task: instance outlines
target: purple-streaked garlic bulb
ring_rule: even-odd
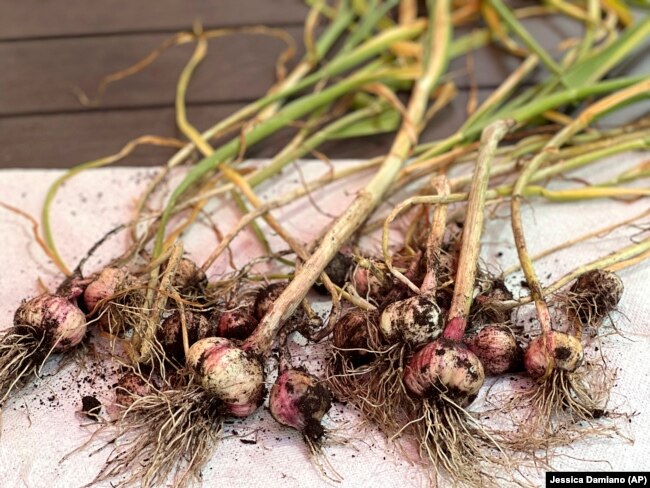
[[[426,293],[392,303],[385,308],[380,319],[380,329],[385,339],[392,343],[399,342],[406,343],[414,347],[427,343],[439,337],[443,333],[441,311],[436,302],[435,296]]]
[[[263,400],[264,390],[264,375],[262,365],[258,359],[236,346],[233,342],[224,338],[213,337],[200,340],[190,348],[187,358],[187,364],[196,375],[201,385],[207,392],[220,400],[233,416],[243,417],[248,416],[260,406]]]
[[[287,285],[287,282],[277,282],[266,285],[258,290],[253,307],[253,316],[259,321],[270,311],[278,297],[282,294]]]
[[[408,362],[404,372],[404,382],[411,394],[417,397],[435,399],[442,393],[462,407],[468,405],[473,401],[484,382],[485,376],[483,366],[477,356],[471,351],[464,344],[441,338],[426,345],[413,355]]]
[[[79,344],[83,339],[86,333],[87,327],[85,314],[73,303],[65,297],[48,294],[43,294],[24,303],[16,311],[14,317],[14,325],[17,329],[33,336],[39,340],[43,339],[43,346],[56,352],[63,352]]]
[[[328,389],[314,376],[306,372],[296,369],[288,369],[279,375],[271,390],[269,398],[269,405],[270,411],[275,420],[284,425],[294,428],[311,440],[317,441],[321,439],[325,431],[321,423],[323,417],[331,407],[331,395]]]
[[[218,317],[216,332],[216,336],[232,339],[246,340],[257,327],[258,321],[244,308],[222,312]]]
[[[124,407],[128,407],[136,401],[138,397],[148,396],[151,392],[151,386],[139,375],[131,371],[122,375],[118,380],[115,392],[116,400],[116,404]]]
[[[502,280],[494,280],[487,277],[480,283],[490,287],[486,290],[480,290],[476,296],[470,310],[470,317],[469,321],[472,327],[478,328],[482,325],[486,325],[505,322],[510,319],[510,310],[503,310],[498,307],[493,306],[493,304],[513,299],[513,295],[507,288]]]
[[[333,328],[332,343],[334,347],[343,350],[344,353],[362,356],[368,354],[369,345],[368,342],[368,323],[369,317],[367,312],[355,308],[344,313],[335,324]]]
[[[622,280],[618,275],[612,272],[600,269],[596,269],[582,274],[578,278],[570,290],[574,296],[574,302],[575,311],[579,319],[584,323],[588,323],[594,320],[600,320],[608,314],[615,310],[623,295],[624,287]]]
[[[157,338],[167,356],[183,364],[185,359],[182,330],[182,324],[180,311],[174,310],[171,314],[162,321],[157,333]],[[199,340],[207,337],[211,337],[215,335],[215,329],[205,317],[193,311],[185,310],[186,327],[189,347]]]
[[[64,281],[56,290],[55,295],[62,296],[75,303],[78,298],[84,294],[87,287],[94,279],[88,278],[83,278],[78,275],[73,275]]]
[[[368,269],[360,267],[357,267],[354,271],[352,277],[352,282],[355,289],[358,294],[363,297],[369,296],[370,297],[378,297],[384,289],[385,287],[384,283]]]
[[[482,364],[487,375],[497,375],[517,370],[522,365],[523,352],[510,328],[506,326],[493,324],[485,326],[477,333],[465,339],[465,343],[474,354],[478,357]]]
[[[113,267],[108,267],[103,269],[97,278],[90,283],[86,288],[84,292],[84,303],[89,313],[94,311],[100,301],[108,299],[125,286],[132,278],[125,270]]]
[[[524,365],[528,373],[534,378],[539,378],[544,376],[549,373],[553,369],[557,369],[571,372],[578,368],[582,363],[584,356],[584,351],[579,339],[571,335],[562,332],[552,331],[546,334],[543,334],[532,340],[529,344],[524,355]]]

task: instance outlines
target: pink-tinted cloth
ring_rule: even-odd
[[[67,488],[81,486],[93,479],[109,450],[89,456],[87,450],[61,459],[87,440],[94,427],[79,413],[82,395],[94,395],[105,404],[111,404],[115,365],[103,366],[93,363],[86,372],[71,364],[55,375],[52,363],[45,368],[36,388],[30,384],[4,406],[0,444],[0,478],[2,487]],[[650,398],[647,383],[650,376],[650,299],[650,262],[620,272],[626,287],[616,324],[626,337],[611,336],[602,344],[612,366],[620,368],[611,401],[625,411],[639,413],[630,421],[634,444],[616,440],[599,440],[576,443],[556,465],[564,469],[609,469],[609,465],[584,462],[578,459],[607,460],[615,470],[650,469],[650,421]],[[251,487],[314,487],[334,484],[320,475],[298,433],[275,423],[266,409],[260,409],[255,415],[226,429],[228,435],[202,473],[204,486]],[[52,230],[64,261],[73,266],[107,231],[131,218],[136,200],[155,172],[151,169],[115,168],[84,172],[65,184],[52,205]],[[348,408],[336,406],[326,424],[334,430],[334,437],[351,439],[347,446],[328,445],[324,454],[343,479],[341,487],[427,486],[427,471],[411,464],[389,447],[378,433],[354,430],[356,414]],[[53,289],[62,277],[32,238],[30,222],[0,207],[0,330],[10,326],[14,311],[22,299],[38,293],[38,278]],[[649,207],[647,198],[630,203],[601,200],[564,204],[535,199],[523,207],[527,239],[533,254],[589,231],[630,217]],[[344,183],[339,183],[313,194],[320,208],[316,209],[307,199],[273,212],[295,237],[306,242],[321,231],[341,211],[367,179],[367,172]],[[48,186],[60,175],[60,171],[0,170],[0,200],[38,217]],[[582,243],[579,247],[549,256],[536,264],[542,283],[549,283],[577,265],[603,255],[628,243],[631,235],[640,229],[628,229]],[[493,272],[518,262],[509,225],[507,205],[500,205],[486,227],[482,258]],[[330,169],[320,161],[301,162],[301,175],[293,168],[259,188],[264,198],[272,198],[300,185],[301,177],[309,179]],[[574,175],[595,182],[604,181],[650,156],[637,153],[610,158]],[[200,262],[208,256],[216,241],[214,233],[204,220],[185,236],[185,249]],[[231,229],[239,214],[228,197],[207,206],[213,221],[224,234]],[[260,253],[260,247],[248,231],[237,238],[232,247],[233,260],[238,267]],[[110,239],[85,269],[92,271],[124,249],[128,239],[124,232]],[[312,369],[318,375],[322,348],[311,346],[304,348],[293,346],[295,364],[308,355]],[[225,257],[208,273],[213,277],[228,269]],[[559,182],[556,187],[575,187],[583,184],[578,180]],[[285,248],[275,235],[270,240],[275,249]],[[366,247],[377,247],[379,240],[373,237],[365,241]],[[354,161],[336,161],[335,166],[352,165]],[[242,443],[242,435],[257,443]],[[519,283],[520,274],[508,282]],[[543,473],[535,479],[543,484]],[[387,204],[399,202],[397,196]]]

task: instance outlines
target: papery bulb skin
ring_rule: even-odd
[[[435,296],[428,294],[422,294],[392,303],[385,308],[380,319],[380,329],[385,339],[391,343],[402,342],[414,347],[421,345],[434,340],[443,333],[441,311],[436,302]]]
[[[486,279],[485,285],[490,287],[486,290],[479,290],[472,304],[469,316],[470,320],[472,326],[480,326],[507,322],[510,317],[511,311],[502,309],[493,305],[504,301],[513,300],[513,295],[507,288],[502,280]]]
[[[365,268],[359,267],[354,270],[352,277],[352,283],[357,293],[362,297],[368,297],[375,298],[381,295],[385,288],[385,284],[369,270]]]
[[[93,281],[91,278],[83,278],[78,275],[73,275],[64,281],[57,289],[55,293],[56,295],[65,297],[73,303],[77,303],[76,299],[77,299],[83,295],[89,283]]]
[[[481,329],[476,334],[466,338],[465,342],[471,351],[478,357],[482,364],[487,375],[498,375],[503,373],[516,371],[522,366],[523,352],[511,330],[507,326],[499,325],[487,325]]]
[[[197,376],[201,385],[207,392],[220,400],[231,414],[238,417],[246,417],[256,410],[262,403],[264,392],[264,375],[262,365],[259,360],[235,345],[232,341],[224,338],[214,337],[197,341],[190,349],[186,361],[188,366]]]
[[[124,407],[128,407],[136,401],[138,397],[143,397],[149,395],[151,392],[151,387],[142,377],[133,372],[127,372],[118,379],[117,386],[115,392],[116,400],[116,404]]]
[[[43,294],[24,303],[16,311],[14,317],[14,326],[23,333],[32,335],[36,340],[43,340],[43,347],[51,349],[55,352],[64,352],[79,344],[85,336],[87,328],[85,315],[76,305],[66,298],[59,295]]]
[[[217,336],[231,339],[245,340],[250,336],[258,325],[258,321],[245,309],[235,309],[221,313],[218,319],[216,333]]]
[[[615,310],[622,297],[624,290],[624,285],[620,277],[613,272],[600,269],[596,269],[582,274],[577,279],[570,290],[575,296],[575,311],[579,318],[584,324],[594,320],[599,320]]]
[[[530,342],[524,354],[524,366],[531,377],[535,378],[539,378],[544,376],[554,368],[570,372],[575,370],[582,364],[584,357],[584,351],[579,339],[571,335],[562,332],[552,331],[547,334],[539,336]]]
[[[185,364],[185,357],[183,341],[181,316],[179,310],[175,310],[163,320],[157,332],[157,338],[167,356],[181,364]],[[186,310],[185,315],[186,327],[188,338],[188,344],[190,347],[199,340],[207,337],[211,337],[215,335],[215,329],[205,317],[196,312]]]
[[[342,350],[343,354],[349,354],[362,356],[368,354],[369,345],[368,340],[368,322],[370,319],[367,312],[357,309],[351,309],[343,314],[334,325],[332,337],[332,345],[337,348]]]
[[[321,420],[331,407],[331,395],[328,389],[313,375],[297,369],[289,369],[279,375],[271,390],[269,398],[269,405],[270,411],[275,420],[282,424],[300,431],[307,437],[313,440],[319,440],[325,432]]]
[[[270,311],[278,297],[280,296],[287,286],[287,282],[275,282],[267,285],[261,288],[257,293],[253,308],[253,316],[259,321]]]
[[[257,325],[273,308],[277,300],[287,287],[288,282],[278,282],[267,285],[259,290],[252,308],[252,326],[253,330]],[[322,327],[322,320],[318,316],[307,313],[305,308],[301,304],[286,321],[292,321],[292,326],[302,333],[308,334],[312,331]],[[248,334],[253,333],[251,329]]]
[[[476,397],[485,379],[484,369],[478,357],[463,344],[441,338],[426,345],[413,355],[408,362],[404,372],[404,382],[408,390],[413,396],[435,400],[443,393],[462,407],[469,405]]]
[[[90,314],[95,310],[100,301],[110,298],[128,283],[132,279],[126,271],[119,268],[112,267],[108,267],[103,269],[99,275],[87,286],[83,294],[85,306]]]
[[[188,258],[182,258],[177,267],[174,275],[172,279],[172,286],[179,290],[188,289],[186,288],[201,286],[207,284],[207,278],[204,271],[192,260]]]

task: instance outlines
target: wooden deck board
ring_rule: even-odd
[[[169,34],[145,34],[57,39],[0,43],[0,115],[41,114],[84,110],[73,91],[73,87],[79,87],[92,96],[103,76],[133,65],[170,37]],[[274,82],[276,60],[287,44],[271,36],[236,34],[210,41],[207,57],[197,69],[188,91],[188,103],[228,102],[252,100],[262,95]],[[173,104],[176,82],[193,49],[191,44],[171,47],[143,71],[109,86],[101,102],[101,108],[140,108]],[[476,83],[483,88],[497,86],[521,61],[510,56],[506,56],[496,47],[481,48],[473,54]],[[532,20],[528,23],[532,32],[541,39],[549,50],[553,51],[559,40],[578,27],[575,23],[563,21],[557,25]],[[450,69],[458,88],[468,88],[469,81],[466,75],[467,62],[463,58],[452,61]],[[301,45],[302,27],[291,27],[285,31]],[[300,50],[293,61],[302,56]]]
[[[139,34],[133,35],[44,40],[0,44],[0,114],[43,114],[84,110],[73,91],[73,87],[79,87],[92,98],[96,94],[98,85],[104,76],[132,65],[139,61],[164,41],[171,37],[167,34]],[[212,40],[205,60],[197,69],[188,91],[188,102],[224,102],[255,99],[260,96],[275,82],[275,61],[287,46],[282,40],[266,36],[237,34],[232,36]],[[185,44],[169,48],[141,72],[108,86],[99,108],[136,108],[173,104],[177,80],[194,49],[194,44]],[[294,27],[286,31],[295,38],[300,38],[302,27]]]
[[[173,137],[178,135],[174,121],[174,109],[170,108],[95,111],[82,113],[39,115],[0,119],[0,167],[68,167],[118,152],[129,140],[144,134]],[[360,139],[336,141],[326,144],[321,150],[331,158],[364,158],[381,154],[387,150],[391,139],[382,135]],[[421,137],[424,142],[447,136],[464,121],[467,93],[461,92],[453,104],[429,125]],[[197,128],[205,129],[242,106],[241,104],[216,104],[188,107],[188,117]],[[120,164],[133,165],[157,165],[164,164],[173,151],[168,149],[142,147]],[[293,131],[286,130],[249,149],[246,154],[250,157],[272,157],[289,139]]]
[[[273,25],[302,24],[308,10],[303,0],[95,0],[68,0],[62,1],[24,0],[6,0],[0,3],[0,39],[15,39],[106,34],[117,34],[129,32],[170,31],[186,29],[198,18],[207,26],[228,26],[258,24]]]
[[[92,96],[103,76],[132,64],[147,54],[175,31],[190,28],[194,19],[201,18],[206,26],[226,26],[260,24],[281,26],[299,42],[306,9],[302,0],[199,0],[181,2],[174,0],[147,1],[115,0],[106,1],[68,0],[63,10],[61,3],[36,0],[10,1],[0,4],[0,167],[67,167],[116,152],[128,141],[143,134],[177,135],[173,110],[175,88],[179,74],[191,54],[192,45],[177,46],[167,51],[142,72],[109,86],[99,107],[83,107],[72,90],[77,86]],[[286,45],[278,39],[255,35],[238,34],[210,41],[207,56],[191,81],[187,97],[191,120],[200,128],[208,127],[243,104],[264,94],[275,81],[275,61]],[[467,75],[467,60],[463,58],[452,61],[449,75],[461,92],[451,111],[431,124],[423,136],[426,141],[447,134],[462,121],[470,80]],[[473,52],[475,80],[481,90],[497,86],[520,61],[505,55],[494,46]],[[532,34],[556,57],[558,42],[569,35],[580,36],[581,24],[562,17],[554,21],[531,19],[525,21]],[[331,157],[364,157],[382,153],[390,143],[390,136],[379,136],[360,140],[327,144],[325,152]],[[139,150],[123,164],[162,164],[171,151],[149,148]],[[249,156],[272,156],[287,139],[289,130],[251,149]],[[633,72],[647,74],[650,58],[646,49],[631,66]],[[538,80],[546,72],[541,67],[528,82]]]

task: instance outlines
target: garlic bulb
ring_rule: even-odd
[[[264,389],[264,377],[262,365],[257,359],[238,347],[228,339],[213,337],[197,341],[190,349],[186,360],[187,364],[197,375],[202,386],[209,394],[213,395],[223,402],[231,414],[240,417],[248,416],[262,404]]]
[[[296,369],[289,369],[279,375],[270,392],[269,403],[270,411],[275,420],[282,424],[298,430],[311,440],[318,440],[324,435],[324,429],[320,422],[331,407],[331,395],[327,388],[312,375]]]
[[[199,268],[193,260],[187,258],[183,258],[178,265],[172,281],[173,288],[182,289],[202,285],[208,282],[203,270]]]
[[[369,313],[355,308],[350,310],[343,314],[335,324],[333,328],[332,343],[334,347],[343,350],[344,354],[362,355],[366,355],[369,349],[368,338],[368,321],[370,320]]]
[[[138,397],[147,396],[151,391],[151,387],[142,377],[133,372],[127,372],[119,378],[115,392],[116,402],[119,406],[127,407],[134,403]]]
[[[258,322],[246,309],[233,309],[235,310],[226,311],[220,314],[217,325],[216,336],[232,339],[237,339],[242,340],[246,339],[250,336],[257,326]]]
[[[262,287],[258,292],[253,307],[253,312],[254,316],[257,320],[261,320],[272,308],[276,300],[281,294],[287,286],[287,282],[275,282]]]
[[[578,278],[570,290],[575,295],[574,302],[575,311],[582,323],[587,323],[594,320],[598,321],[604,317],[609,313],[615,310],[622,297],[624,289],[623,283],[620,277],[612,272],[600,269],[596,269],[582,274]]]
[[[43,294],[24,303],[15,311],[14,324],[17,329],[32,335],[38,340],[43,339],[44,346],[56,352],[65,351],[79,344],[84,338],[87,328],[85,315],[77,306],[66,298],[57,295]]]
[[[177,361],[182,364],[184,363],[184,349],[182,331],[182,324],[180,312],[176,309],[172,314],[165,318],[158,329],[157,338],[168,357]],[[188,338],[188,343],[190,346],[199,340],[207,337],[211,337],[215,335],[215,328],[209,323],[207,319],[198,313],[187,310],[185,312],[186,327]]]
[[[552,331],[550,333],[541,335],[530,342],[524,356],[524,365],[529,374],[534,378],[542,377],[554,368],[567,371],[573,371],[579,367],[583,361],[584,353],[580,340],[573,336],[562,332]]]
[[[87,287],[94,279],[88,278],[83,278],[78,275],[73,275],[65,280],[56,290],[55,294],[66,298],[76,304],[76,299],[83,295]]]
[[[472,402],[483,384],[485,377],[484,369],[478,357],[463,344],[441,338],[426,345],[411,357],[405,369],[404,376],[404,382],[410,392],[415,396],[435,399],[442,393],[463,407]]]
[[[102,270],[98,277],[87,286],[84,292],[84,302],[89,313],[93,312],[97,306],[99,302],[112,296],[127,284],[131,279],[130,275],[124,270],[112,267],[107,267]]]
[[[360,267],[357,267],[354,271],[352,277],[353,286],[358,294],[363,297],[377,297],[381,294],[385,287],[384,283],[368,269]]]
[[[345,285],[350,269],[353,263],[353,258],[338,251],[330,262],[329,262],[324,271],[328,276],[332,283],[341,288]],[[325,287],[322,283],[318,282],[314,284],[314,289],[321,294],[328,293]]]
[[[487,325],[476,334],[467,338],[465,342],[471,351],[478,357],[482,364],[487,375],[497,375],[516,370],[522,363],[523,352],[510,328],[502,325]]]
[[[434,296],[429,294],[423,294],[392,303],[385,308],[380,319],[380,328],[385,339],[392,343],[400,341],[413,346],[421,345],[436,339],[442,334],[441,313]]]

